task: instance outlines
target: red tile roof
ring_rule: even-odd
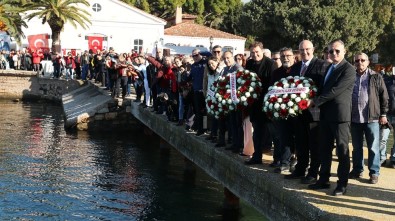
[[[215,38],[234,39],[238,39],[245,40],[246,38],[214,29],[201,25],[193,23],[184,22],[174,26],[165,29],[164,32],[165,35],[181,36],[200,37],[205,37],[209,38],[211,36]]]

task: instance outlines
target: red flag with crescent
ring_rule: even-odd
[[[71,52],[72,56],[76,56],[76,49],[71,49]]]
[[[88,36],[88,48],[92,50],[94,51],[92,52],[96,52],[98,50],[102,50],[103,37],[95,36]]]
[[[48,41],[49,35],[47,34],[38,34],[34,35],[29,35],[28,38],[29,47],[31,50],[35,50],[42,49],[44,52],[44,49],[49,49],[49,46]]]

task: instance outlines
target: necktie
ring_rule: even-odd
[[[304,76],[307,69],[307,65],[304,63],[303,62],[302,68],[300,74],[300,76]]]
[[[326,75],[324,80],[324,84],[326,84],[327,81],[332,73],[334,69],[334,65],[331,65],[331,66],[328,71]]]

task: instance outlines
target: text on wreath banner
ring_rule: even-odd
[[[293,88],[277,89],[273,89],[271,90],[266,94],[270,95],[287,94],[294,94],[307,93],[309,89],[308,87],[303,87],[299,88]]]

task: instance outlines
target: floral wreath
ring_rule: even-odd
[[[233,110],[244,110],[248,108],[258,99],[261,92],[261,87],[262,85],[259,78],[256,73],[251,72],[247,70],[239,70],[239,71],[227,74],[226,76],[221,76],[212,84],[207,93],[206,101],[208,113],[212,115],[217,119],[223,117]]]
[[[281,119],[287,119],[298,115],[302,113],[302,111],[308,108],[308,101],[316,96],[317,91],[317,87],[312,79],[305,77],[294,76],[289,76],[276,82],[268,88],[268,93],[264,97],[264,101],[263,110],[271,120],[272,119],[276,120]]]

